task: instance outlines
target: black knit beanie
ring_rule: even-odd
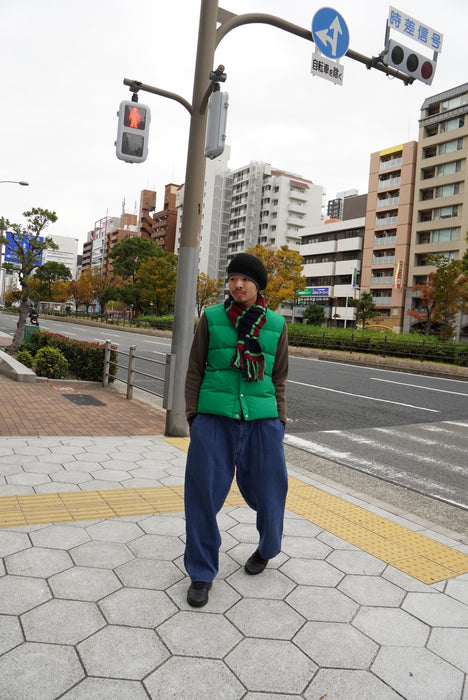
[[[260,291],[266,288],[268,282],[268,278],[266,269],[262,262],[256,257],[247,253],[238,253],[231,261],[228,266],[227,271],[228,276],[236,274],[242,275],[253,281],[257,286]]]

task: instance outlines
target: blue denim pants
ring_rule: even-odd
[[[218,561],[221,539],[216,518],[225,501],[235,474],[240,491],[247,504],[257,512],[256,525],[259,535],[259,551],[262,557],[269,559],[280,553],[288,480],[283,447],[284,429],[279,419],[238,420],[211,414],[198,414],[191,427],[191,439],[187,458],[185,480],[186,544],[184,562],[186,570],[192,581],[212,582],[218,571]]]

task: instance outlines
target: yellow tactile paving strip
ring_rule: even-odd
[[[394,522],[294,478],[290,476],[287,508],[309,521],[426,584],[434,583],[468,572],[468,556]],[[183,485],[176,486],[25,495],[0,497],[0,527],[8,527],[58,522],[94,520],[134,515],[176,512],[183,512]],[[226,499],[226,506],[243,505],[244,501],[235,484]],[[166,439],[172,445],[183,451],[188,450],[188,438]]]

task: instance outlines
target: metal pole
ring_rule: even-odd
[[[202,109],[203,99],[210,85],[209,74],[213,70],[216,36],[218,0],[202,0],[201,5],[197,52],[194,80],[192,106],[185,181],[183,215],[179,256],[171,354],[175,355],[175,365],[172,407],[166,413],[166,435],[183,438],[187,433],[187,425],[185,415],[185,378],[193,335],[200,235],[201,229],[205,172],[204,148],[206,125],[206,110]]]
[[[127,378],[127,386],[126,399],[131,400],[133,397],[133,391],[134,373],[135,363],[136,345],[130,346],[129,351],[128,371]]]

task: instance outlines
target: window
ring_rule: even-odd
[[[440,112],[445,112],[460,106],[467,104],[467,93],[447,100],[440,103]]]
[[[447,197],[452,196],[459,193],[460,183],[455,183],[441,186],[435,188],[435,198]]]
[[[458,206],[456,205],[450,206],[442,207],[434,209],[434,214],[433,218],[436,219],[456,217],[458,214]]]
[[[441,155],[463,149],[463,138],[454,139],[454,140],[439,144],[438,150],[438,154]]]
[[[440,123],[440,132],[443,133],[448,132],[453,130],[464,126],[464,116],[460,116],[462,117],[457,117]]]
[[[437,166],[436,173],[438,177],[450,174],[453,174],[461,170],[461,160],[456,160],[458,161],[453,161]]]
[[[452,240],[457,240],[457,228],[453,227],[451,228],[439,229],[432,231],[432,242],[442,242]]]

